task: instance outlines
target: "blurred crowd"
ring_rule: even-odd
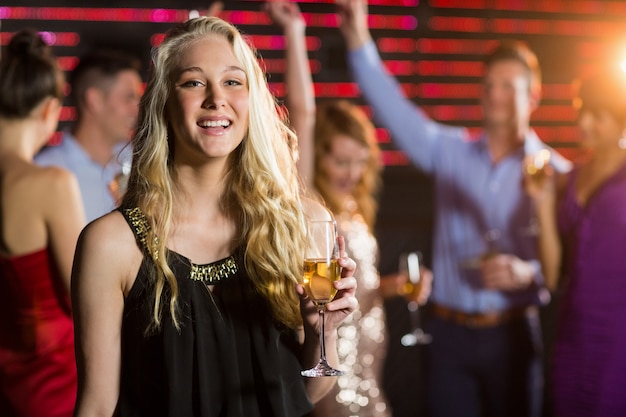
[[[407,96],[383,63],[369,29],[367,0],[334,0],[349,72],[373,118],[354,100],[316,98],[306,45],[307,22],[296,1],[270,0],[260,6],[285,39],[284,98],[272,95],[254,47],[234,25],[220,18],[225,4],[216,0],[206,11],[170,29],[152,55],[148,80],[142,80],[141,61],[127,51],[99,48],[84,55],[66,79],[51,48],[34,28],[26,28],[13,35],[0,60],[0,416],[114,416],[517,417],[605,417],[626,415],[625,305],[620,288],[626,289],[626,263],[620,249],[626,245],[626,197],[626,72],[608,67],[573,83],[580,144],[588,157],[574,164],[542,141],[530,124],[533,113],[540,105],[542,92],[541,64],[526,43],[509,39],[499,42],[484,59],[481,101],[483,116],[481,131],[434,121]],[[379,242],[376,233],[383,167],[375,127],[383,127],[416,169],[432,178],[435,207],[431,264],[427,265],[418,250],[402,254],[396,272],[381,275]],[[338,295],[320,305],[301,273],[308,221],[333,221],[338,235],[334,255],[342,270],[329,285]],[[48,143],[57,126],[67,89],[76,107],[77,118],[55,146]],[[309,378],[300,374],[319,360],[341,370],[339,376]],[[406,373],[395,358],[401,348],[415,352],[419,372]],[[400,304],[404,322],[389,312]]]

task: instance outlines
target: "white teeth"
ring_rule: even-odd
[[[227,127],[231,124],[230,121],[226,120],[219,120],[217,121],[203,121],[199,123],[199,126],[204,127]]]

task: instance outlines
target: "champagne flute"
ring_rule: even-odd
[[[341,278],[341,268],[338,263],[338,252],[335,221],[329,220],[313,220],[307,222],[306,242],[305,246],[303,279],[305,290],[318,310],[320,323],[320,359],[315,367],[301,371],[301,375],[306,377],[339,376],[346,373],[329,365],[326,358],[325,341],[325,314],[326,306],[338,292],[333,283]]]
[[[547,149],[542,149],[527,159],[524,168],[530,177],[539,176],[545,175],[545,168],[549,165],[551,157],[551,152]]]
[[[421,326],[421,320],[420,316],[419,305],[415,298],[419,293],[422,285],[420,267],[421,257],[421,253],[417,252],[411,252],[400,256],[399,267],[399,271],[407,275],[408,279],[405,285],[404,294],[410,297],[407,306],[410,313],[410,318],[411,328],[409,332],[402,336],[401,343],[404,346],[414,346],[418,344],[429,344],[432,340],[432,336],[424,332]]]
[[[551,155],[550,151],[547,149],[542,149],[533,155],[526,158],[524,165],[524,169],[530,181],[535,182],[539,186],[545,181],[547,180],[546,168],[550,165]],[[522,231],[525,235],[532,236],[536,236],[540,233],[538,220],[534,212],[530,217],[528,226]]]
[[[498,243],[500,240],[502,235],[500,230],[496,228],[492,228],[487,231],[483,236],[486,246],[486,250],[481,257],[482,261],[488,259],[502,252]]]

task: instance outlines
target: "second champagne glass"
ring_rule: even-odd
[[[325,315],[326,305],[333,299],[337,292],[333,282],[341,278],[341,268],[338,263],[338,253],[335,221],[328,220],[313,220],[307,222],[306,244],[305,249],[303,279],[304,288],[318,310],[320,323],[320,359],[315,367],[300,372],[305,377],[335,376],[344,375],[343,371],[334,368],[328,364],[326,357],[324,333],[325,335]]]
[[[411,252],[400,255],[399,263],[399,271],[407,276],[407,281],[405,285],[404,293],[409,299],[407,306],[410,313],[410,319],[411,327],[410,331],[401,338],[401,344],[404,346],[412,346],[429,344],[432,340],[432,336],[424,332],[421,326],[421,320],[420,316],[419,305],[416,298],[420,291],[422,283],[420,267],[421,259],[421,253],[417,252]]]

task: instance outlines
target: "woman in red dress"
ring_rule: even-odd
[[[69,299],[69,285],[72,260],[78,235],[85,222],[77,180],[67,171],[54,167],[39,167],[33,164],[33,157],[55,131],[62,106],[64,79],[50,48],[35,30],[23,30],[13,36],[0,63],[0,415],[4,417],[68,417],[72,415],[76,396],[76,374],[73,327]]]

